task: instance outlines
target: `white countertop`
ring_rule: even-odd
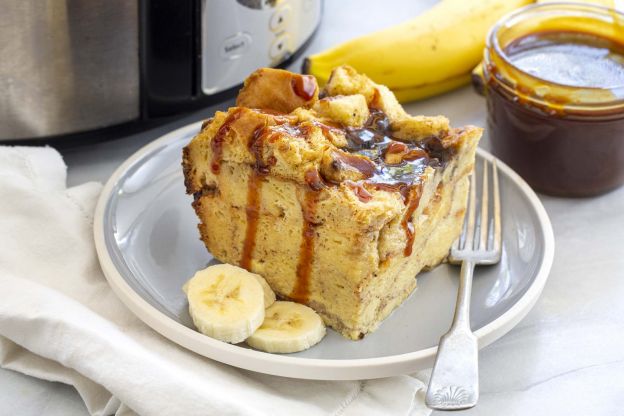
[[[566,199],[539,195],[552,221],[556,242],[555,259],[549,280],[537,305],[522,322],[508,334],[480,352],[480,368],[481,398],[477,407],[461,414],[490,416],[507,415],[624,415],[624,187],[603,196],[585,199]],[[309,51],[316,51],[356,35],[397,22],[435,3],[431,0],[416,2],[404,0],[388,3],[369,0],[327,1],[322,26]],[[89,414],[73,387],[42,381],[0,368],[0,415],[56,415],[71,416]],[[169,131],[190,122],[205,118],[214,111],[213,107],[155,129],[114,141],[62,151],[69,168],[69,186],[93,180],[104,182],[118,165],[140,147]],[[467,124],[485,125],[485,103],[469,87],[436,98],[406,106],[408,111],[415,114],[445,114],[457,126]],[[480,145],[487,149],[488,141],[486,136]],[[298,61],[292,68],[301,68]]]

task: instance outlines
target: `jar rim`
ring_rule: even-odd
[[[514,21],[538,11],[587,12],[618,20],[624,21],[624,13],[618,10],[599,5],[593,4],[563,1],[559,2],[538,3],[525,6],[502,17],[490,30],[486,38],[486,46],[484,56],[484,63],[491,64],[488,52],[493,51],[504,64],[531,80],[563,88],[597,92],[602,91],[614,93],[613,99],[598,102],[574,104],[570,104],[571,108],[577,107],[599,109],[610,107],[624,108],[624,84],[608,88],[580,86],[574,86],[545,79],[532,74],[520,68],[513,63],[502,46],[497,35],[501,29],[513,26]],[[500,83],[504,82],[497,77],[492,77]],[[538,99],[543,102],[543,97],[532,97]],[[483,71],[488,71],[486,64]],[[508,89],[511,85],[505,85]],[[624,24],[622,28],[624,33]]]

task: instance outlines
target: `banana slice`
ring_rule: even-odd
[[[220,264],[198,271],[185,286],[189,304],[189,312],[197,329],[205,335],[230,343],[242,342],[258,329],[264,320],[265,312],[265,291],[262,285],[254,275],[241,268],[225,264]]]
[[[261,284],[264,292],[264,303],[266,309],[275,302],[276,298],[275,294],[265,279],[261,276],[257,274],[248,272]],[[232,265],[226,264],[219,264],[219,265],[210,266],[213,267],[219,266],[227,275],[228,272],[236,273],[243,269]],[[183,285],[182,290],[186,295],[188,292],[188,287],[190,280]]]
[[[276,300],[276,296],[275,294],[267,282],[263,277],[259,275],[254,273],[250,273],[261,285],[263,289],[264,293],[264,301],[265,309],[271,306]]]
[[[249,346],[264,351],[274,353],[291,353],[305,350],[316,344],[324,337],[326,330],[324,323],[318,314],[310,308],[304,305],[292,302],[282,301],[276,301],[266,310],[264,321],[258,330],[253,333],[246,341]]]

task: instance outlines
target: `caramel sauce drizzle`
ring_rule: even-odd
[[[369,104],[370,109],[380,110],[382,109],[381,98],[381,94],[378,88],[375,88],[373,94],[373,95]]]
[[[340,127],[328,124],[327,122],[321,122],[314,120],[311,123],[311,124],[321,129],[321,131],[323,135],[328,141],[333,142],[331,135],[332,134],[339,134],[343,131]]]
[[[362,173],[367,179],[373,176],[376,170],[376,166],[374,162],[367,158],[362,156],[341,151],[336,151],[333,155],[335,160],[339,165],[342,164],[350,166]]]
[[[294,77],[291,82],[291,86],[295,94],[306,101],[308,101],[313,98],[317,88],[317,84],[314,76],[310,75],[300,75]]]
[[[294,287],[289,297],[294,300],[301,303],[307,303],[309,299],[310,287],[310,278],[312,269],[314,253],[315,231],[315,218],[316,210],[319,199],[320,192],[311,187],[305,191],[304,200],[302,207],[303,224],[302,231],[302,239],[299,251],[299,258],[296,270],[296,275],[297,279]]]
[[[450,146],[445,147],[445,138],[434,136],[422,139],[415,143],[411,142],[407,143],[393,138],[390,122],[384,112],[379,109],[381,102],[380,91],[375,90],[370,105],[370,117],[362,128],[345,128],[348,145],[346,150],[353,153],[347,162],[343,157],[337,158],[339,162],[345,163],[359,170],[366,179],[361,181],[353,182],[345,181],[346,185],[351,188],[360,201],[366,203],[372,199],[371,189],[391,192],[399,192],[407,209],[400,223],[407,237],[403,255],[408,256],[412,254],[415,237],[415,229],[412,218],[419,205],[423,185],[418,179],[427,167],[439,168],[445,166],[456,151]],[[358,155],[366,156],[372,165],[359,163]]]
[[[429,158],[428,154],[425,150],[421,149],[411,149],[413,150],[409,150],[403,157],[403,160],[408,161],[413,161],[415,160]]]
[[[402,197],[403,201],[407,204],[407,199],[409,192],[411,188],[405,183],[382,183],[378,182],[369,184],[373,189],[386,191],[387,192],[398,192]]]
[[[211,166],[211,170],[215,175],[219,174],[223,151],[223,146],[226,136],[231,130],[231,124],[241,117],[242,113],[242,108],[238,108],[229,114],[217,132],[211,143],[212,157]]]
[[[414,238],[414,227],[412,221],[412,216],[419,203],[419,192],[417,186],[408,181],[417,178],[422,169],[431,162],[428,152],[414,144],[408,144],[393,139],[389,120],[383,112],[376,108],[380,98],[380,92],[376,89],[371,104],[371,114],[364,127],[347,129],[348,150],[355,152],[348,161],[340,157],[339,162],[348,164],[361,172],[368,179],[361,181],[345,183],[363,203],[369,202],[373,197],[369,190],[372,189],[390,192],[399,192],[407,208],[401,224],[406,236],[405,256],[411,255]],[[369,164],[361,163],[356,153],[366,154]],[[404,172],[406,163],[415,162],[407,173]],[[399,155],[399,158],[391,158],[392,155]]]
[[[406,233],[407,241],[404,251],[404,256],[410,256],[412,253],[415,236],[415,231],[412,217],[415,211],[419,207],[421,189],[418,187],[412,187],[406,199],[407,210],[401,222],[401,225]]]
[[[263,158],[264,144],[268,137],[272,135],[272,132],[269,127],[264,125],[256,128],[253,135],[252,140],[248,143],[248,147],[250,151],[254,157],[254,162],[253,171],[259,173],[263,175],[267,175],[270,169],[269,165],[264,163]]]
[[[256,236],[257,232],[261,201],[260,194],[263,182],[262,174],[258,172],[254,169],[249,178],[248,187],[246,212],[247,222],[246,231],[241,258],[240,265],[243,268],[250,270],[253,253],[256,243]]]
[[[317,169],[311,169],[306,171],[304,177],[306,184],[314,191],[319,191],[327,186],[322,178],[319,173]]]
[[[361,202],[365,203],[370,201],[374,196],[365,188],[364,183],[359,183],[348,180],[344,182],[353,192],[358,198]]]
[[[389,154],[396,154],[407,153],[409,149],[408,150],[408,146],[404,143],[396,141],[391,141],[387,147],[386,149],[386,153]]]
[[[269,172],[269,165],[264,164],[263,159],[263,153],[265,138],[272,132],[265,126],[259,126],[254,132],[253,138],[248,145],[250,152],[255,156],[255,162],[248,180],[246,215],[247,223],[245,237],[243,244],[243,248],[240,262],[240,266],[249,270],[251,266],[251,262],[256,244],[256,237],[261,205],[261,191],[264,180],[263,179]]]

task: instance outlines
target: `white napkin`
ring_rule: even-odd
[[[0,147],[0,366],[39,378],[66,383],[75,387],[92,415],[219,415],[427,415],[431,412],[424,406],[424,384],[416,377],[404,376],[364,381],[312,381],[289,379],[242,370],[201,357],[178,346],[162,337],[138,320],[113,294],[101,272],[92,241],[92,216],[101,185],[92,183],[66,189],[66,167],[59,154],[50,148]]]

